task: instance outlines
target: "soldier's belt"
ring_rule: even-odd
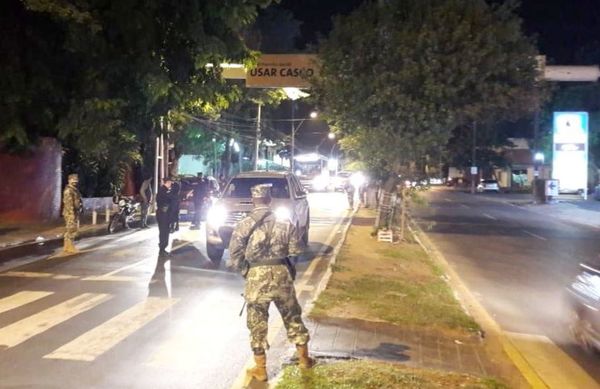
[[[276,259],[264,260],[257,262],[249,262],[249,266],[250,268],[262,266],[287,265],[286,264],[286,258],[281,258],[283,259]]]

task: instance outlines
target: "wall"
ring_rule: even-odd
[[[55,219],[60,216],[61,198],[61,175],[62,149],[59,142],[51,138],[42,138],[40,145],[30,152],[22,155],[8,154],[0,154],[0,222],[6,223],[21,222],[36,222]]]

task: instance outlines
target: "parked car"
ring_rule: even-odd
[[[489,179],[482,179],[478,185],[477,187],[477,191],[481,193],[482,192],[494,192],[498,193],[500,192],[500,188],[498,183],[497,180]]]
[[[288,172],[259,172],[255,171],[240,173],[232,178],[222,192],[220,196],[209,210],[206,222],[206,245],[208,257],[217,264],[222,258],[224,251],[229,245],[234,226],[250,213],[253,207],[250,189],[255,185],[268,184],[272,186],[271,192],[272,198],[271,207],[278,216],[289,218],[295,225],[300,234],[299,238],[306,244],[308,243],[310,216],[307,193],[296,176]]]
[[[572,311],[571,332],[576,341],[580,345],[587,351],[600,351],[600,266],[595,266],[587,264],[581,264],[581,272],[567,289],[570,306]]]

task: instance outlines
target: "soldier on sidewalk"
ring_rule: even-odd
[[[63,207],[62,214],[65,220],[66,226],[66,230],[64,234],[64,246],[63,251],[67,254],[77,253],[78,251],[74,244],[74,240],[77,235],[79,224],[79,217],[82,211],[82,202],[81,195],[77,187],[78,183],[78,174],[70,174],[68,177],[68,183],[63,192]]]
[[[274,302],[282,317],[289,341],[296,345],[299,359],[299,365],[304,368],[310,368],[315,363],[308,355],[309,333],[301,318],[302,310],[297,300],[294,286],[295,270],[291,261],[301,253],[297,232],[290,220],[278,220],[270,208],[271,196],[269,185],[258,185],[251,188],[254,208],[250,215],[241,221],[234,230],[229,248],[230,256],[227,267],[241,272],[246,280],[244,297],[247,304],[247,325],[250,331],[250,341],[256,366],[248,370],[248,374],[260,381],[267,381],[266,360],[266,351],[269,347],[267,340],[269,304]]]

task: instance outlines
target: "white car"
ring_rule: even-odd
[[[307,194],[296,176],[288,172],[266,172],[256,171],[241,173],[233,177],[222,191],[220,196],[208,212],[206,223],[206,245],[208,257],[217,264],[222,258],[224,250],[228,248],[234,226],[252,211],[253,207],[250,189],[255,185],[268,184],[272,186],[271,190],[272,200],[271,207],[278,216],[288,217],[296,227],[304,244],[308,243],[310,216]]]
[[[486,192],[486,191],[499,193],[500,192],[500,188],[498,182],[495,180],[487,179],[489,180],[481,180],[481,181],[477,187],[477,191],[481,193],[482,192]]]

